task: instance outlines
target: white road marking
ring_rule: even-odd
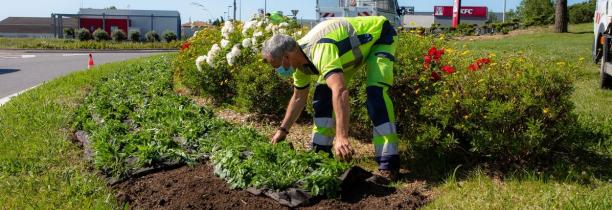
[[[64,57],[77,56],[86,56],[89,54],[63,54],[62,56]]]
[[[32,89],[37,87],[38,86],[40,85],[36,85],[31,87],[14,94],[10,95],[0,99],[0,106],[1,106],[10,101],[12,97],[14,97],[19,95]]]
[[[4,55],[0,56],[0,58],[9,59],[19,59],[34,58],[37,56],[35,55]]]

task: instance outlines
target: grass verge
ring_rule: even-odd
[[[86,49],[110,49],[114,50],[127,49],[178,49],[181,44],[179,41],[165,42],[131,42],[127,41],[123,42],[107,41],[80,41],[73,39],[57,39],[35,38],[0,38],[0,49],[48,49],[63,50]]]
[[[76,108],[83,101],[88,89],[103,78],[129,64],[142,62],[143,58],[130,61],[102,65],[91,71],[84,71],[71,74],[44,84],[13,99],[6,104],[0,107],[0,204],[6,209],[21,208],[44,209],[106,208],[116,206],[114,195],[101,178],[91,171],[90,166],[82,157],[82,150],[67,140],[71,135],[68,129]]]

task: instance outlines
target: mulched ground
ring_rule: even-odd
[[[119,202],[128,204],[132,209],[289,209],[266,197],[256,196],[242,190],[230,190],[225,181],[215,176],[211,166],[203,164],[192,167],[186,166],[174,170],[164,171],[125,181],[114,186]],[[299,208],[301,209],[415,209],[422,206],[429,200],[429,196],[424,188],[424,184],[415,182],[395,190],[368,185],[356,186],[348,191],[339,199],[331,199],[314,201],[311,205]]]

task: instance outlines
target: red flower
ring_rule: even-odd
[[[446,65],[442,67],[441,70],[447,73],[447,74],[451,74],[455,72],[455,68],[451,66],[447,65]]]
[[[441,77],[437,72],[433,71],[431,75],[431,80],[435,81],[439,81],[441,78]]]
[[[434,54],[433,56],[435,61],[439,61],[439,60],[445,52],[444,53],[444,49],[439,49],[441,50],[437,50]]]
[[[481,66],[485,64],[488,64],[492,61],[488,58],[482,58],[478,60],[477,59],[477,63],[480,67]]]
[[[476,71],[480,69],[480,65],[477,63],[472,63],[474,64],[470,64],[468,68],[470,71]]]
[[[428,54],[430,56],[434,56],[436,54],[437,50],[435,47],[433,47],[429,49]]]
[[[187,41],[183,43],[180,48],[182,52],[183,51],[189,49],[191,44],[189,41]]]
[[[432,60],[432,57],[428,55],[424,57],[424,60],[425,64],[430,64]]]

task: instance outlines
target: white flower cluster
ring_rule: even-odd
[[[224,24],[224,25],[221,30],[223,38],[228,39],[229,39],[230,34],[234,32],[234,27],[232,22],[230,21],[226,21]]]
[[[229,46],[230,42],[230,41],[226,39],[222,39],[220,43],[221,43],[221,47],[225,49],[225,48]]]
[[[232,48],[232,49],[226,56],[227,61],[230,66],[233,66],[235,64],[236,58],[237,57],[239,56],[241,52],[240,48],[240,44],[235,44]]]
[[[247,36],[250,29],[257,27],[259,21],[260,22],[262,21],[252,20],[247,22],[243,25],[243,27],[242,32],[243,36]]]
[[[211,48],[211,49],[208,53],[206,60],[210,67],[214,67],[214,59],[221,50],[221,49],[218,44],[214,44]]]
[[[272,24],[268,25],[265,27],[265,31],[271,32],[274,34],[287,34],[287,30],[286,28],[290,25],[286,22],[283,22],[277,25]]]
[[[195,61],[197,69],[201,72],[202,70],[202,63],[207,60],[207,56],[198,56]]]
[[[259,47],[266,33],[281,34],[288,34],[289,23],[285,22],[276,25],[272,24],[262,17],[257,19],[257,17],[243,24],[241,31],[237,30],[241,34],[234,34],[236,30],[234,23],[230,21],[226,21],[221,29],[222,40],[218,44],[214,44],[208,52],[207,55],[204,55],[197,57],[195,63],[199,71],[202,71],[202,66],[205,61],[210,67],[215,68],[215,61],[219,56],[220,53],[225,50],[230,50],[225,56],[225,59],[230,66],[236,65],[237,57],[247,49],[251,48],[251,52],[259,52]],[[241,42],[237,43],[232,43],[232,34],[237,35],[242,35],[243,38]],[[292,34],[292,36],[299,37],[303,34],[300,30]]]

